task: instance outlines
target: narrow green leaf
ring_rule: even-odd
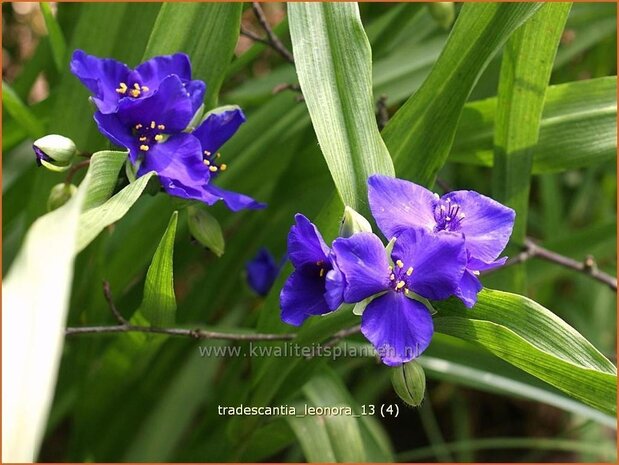
[[[383,132],[384,139],[400,172],[405,171],[411,180],[426,185],[433,183],[436,174],[446,161],[463,106],[477,80],[489,61],[509,36],[542,5],[535,3],[467,3],[463,7],[444,49],[430,74],[421,87],[400,109],[390,121]]]
[[[43,125],[35,115],[30,110],[20,98],[10,85],[3,81],[2,84],[2,100],[3,106],[7,113],[11,115],[14,119],[28,134],[33,139],[37,139],[45,134],[45,129]]]
[[[605,77],[595,79],[565,83],[548,87],[540,127],[539,140],[533,150],[533,174],[549,173],[574,169],[598,164],[616,158],[617,138],[617,128],[616,124],[617,108],[616,77]],[[496,97],[470,103],[465,106],[458,128],[449,161],[488,166],[493,166],[493,129],[495,124],[497,103]]]
[[[109,199],[117,183],[119,173],[128,156],[127,152],[115,151],[102,151],[94,154],[90,160],[89,172],[92,179],[89,186],[84,203],[83,210],[85,211],[99,206]]]
[[[142,176],[133,183],[127,186],[104,203],[83,213],[80,218],[80,225],[77,244],[77,250],[81,251],[93,240],[94,240],[103,229],[122,218],[138,199],[146,187],[151,178],[157,173],[151,172]]]
[[[188,54],[191,58],[194,78],[203,80],[207,83],[206,109],[216,106],[219,92],[225,77],[227,68],[232,59],[239,34],[242,8],[242,3],[215,3],[163,3],[154,26],[144,56],[145,60],[156,55],[175,53],[181,51]]]
[[[551,312],[528,298],[513,294],[485,289],[480,293],[478,302],[472,310],[468,310],[454,299],[437,304],[439,315],[435,320],[436,331],[480,344],[501,358],[589,405],[612,415],[616,410],[616,367],[575,330]]]
[[[141,314],[149,321],[152,326],[164,327],[175,323],[176,301],[173,283],[173,259],[174,243],[178,216],[178,212],[174,212],[167,228],[156,251],[146,276],[143,299],[140,308]]]
[[[287,416],[286,419],[294,432],[300,445],[305,457],[308,462],[321,463],[332,463],[336,462],[336,457],[327,430],[324,426],[324,420],[318,416]],[[302,412],[304,408],[304,404],[298,404],[294,407]]]
[[[547,3],[509,39],[504,50],[499,81],[494,141],[495,146],[493,174],[493,194],[496,199],[514,209],[516,216],[511,242],[522,245],[525,241],[533,151],[538,139],[541,118],[546,90],[558,44],[572,3]],[[508,271],[510,282],[515,291],[523,292],[526,286],[525,282],[524,265],[517,265]]]
[[[64,341],[63,334],[70,297],[79,216],[90,177],[86,177],[78,193],[64,206],[38,219],[28,231],[23,245],[3,283],[3,305],[2,345],[4,353],[10,353],[11,357],[4,357],[2,371],[5,382],[3,388],[4,414],[3,421],[3,462],[32,462],[36,460],[36,456],[45,428],[47,414],[53,397],[57,373]]]
[[[366,181],[368,176],[374,173],[393,175],[394,169],[388,152],[380,136],[375,119],[371,72],[371,50],[360,19],[357,5],[353,3],[289,3],[289,20],[297,73],[317,137],[335,184],[344,203],[363,213],[366,209]]]
[[[56,67],[59,72],[63,72],[66,65],[66,45],[64,37],[59,25],[51,10],[50,4],[46,2],[41,2],[40,4],[41,10],[47,29],[53,57]]]

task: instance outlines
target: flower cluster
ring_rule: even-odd
[[[481,271],[501,266],[507,258],[498,258],[509,240],[515,217],[514,211],[491,199],[473,191],[455,191],[441,197],[414,183],[381,175],[373,175],[368,180],[368,192],[370,208],[378,226],[391,243],[386,247],[378,236],[370,232],[358,232],[348,237],[336,238],[328,248],[316,227],[300,213],[288,236],[288,255],[295,269],[286,282],[280,296],[283,322],[299,326],[310,316],[326,314],[338,309],[342,303],[363,304],[361,331],[374,346],[386,365],[396,366],[414,359],[428,347],[433,333],[433,321],[424,299],[441,300],[454,295],[462,300],[468,308],[473,306],[482,287],[478,277]]]
[[[208,113],[193,131],[189,124],[200,116],[206,88],[205,82],[191,79],[191,64],[187,55],[180,53],[152,58],[133,69],[122,63],[112,59],[101,59],[77,49],[73,54],[70,66],[72,73],[93,93],[91,98],[97,109],[94,118],[100,131],[113,143],[129,150],[129,160],[137,170],[137,177],[153,170],[157,172],[162,188],[171,195],[200,201],[211,205],[222,199],[231,210],[264,208],[264,205],[245,195],[224,190],[214,185],[212,181],[227,168],[226,164],[220,163],[218,150],[238,129],[246,118],[239,107],[225,107]]]

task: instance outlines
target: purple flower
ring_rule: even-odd
[[[295,269],[286,282],[280,294],[281,317],[284,322],[297,326],[301,325],[309,316],[326,314],[337,309],[342,304],[343,281],[330,249],[325,243],[319,231],[306,217],[298,213],[295,217],[296,224],[292,226],[288,238],[288,256]]]
[[[211,205],[222,199],[232,211],[237,211],[244,208],[264,208],[265,205],[245,195],[224,190],[210,183],[226,165],[216,165],[212,160],[218,155],[204,149],[205,144],[215,151],[231,136],[245,119],[241,110],[237,108],[208,116],[204,122],[191,134],[183,132],[191,121],[193,114],[191,98],[185,91],[181,80],[173,74],[164,79],[158,89],[148,97],[137,99],[124,99],[120,101],[116,112],[107,114],[100,112],[95,113],[95,119],[101,132],[114,143],[129,149],[129,159],[135,165],[139,165],[138,177],[150,171],[157,172],[162,187],[171,195],[187,199],[198,200]]]
[[[411,182],[380,175],[373,175],[368,180],[368,194],[371,211],[379,227],[388,238],[396,237],[408,228],[420,228],[440,236],[445,233],[457,233],[464,236],[468,259],[465,275],[456,294],[469,308],[475,304],[478,293],[482,286],[477,277],[481,271],[501,266],[507,258],[497,259],[507,244],[512,232],[515,216],[515,211],[490,198],[473,191],[454,191],[440,197],[423,187]]]
[[[455,292],[464,273],[466,257],[462,235],[448,233],[436,236],[419,229],[408,229],[399,234],[391,254],[392,265],[380,239],[372,233],[358,233],[348,238],[338,238],[332,243],[337,265],[343,276],[345,284],[343,295],[344,302],[351,303],[359,302],[369,297],[376,296],[367,306],[362,314],[361,331],[374,346],[386,365],[396,366],[414,359],[428,347],[433,333],[433,324],[431,316],[425,305],[413,298],[412,293],[428,299],[445,299]]]
[[[95,57],[87,54],[81,50],[75,50],[72,56],[70,67],[71,71],[93,94],[92,99],[101,113],[106,114],[116,112],[121,101],[128,100],[137,100],[149,97],[155,93],[166,78],[171,75],[177,76],[181,81],[183,90],[190,98],[192,116],[203,102],[206,86],[201,80],[191,80],[191,64],[188,56],[181,53],[171,55],[154,57],[141,64],[133,70],[123,63],[112,59]]]
[[[282,266],[285,262],[285,258],[278,264],[271,253],[263,246],[252,260],[246,263],[247,281],[250,287],[258,294],[262,296],[266,296],[270,290],[280,271]]]

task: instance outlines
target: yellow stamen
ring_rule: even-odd
[[[210,164],[210,161],[206,159],[202,162],[207,166],[211,165]]]
[[[141,90],[144,92],[148,92],[150,90],[149,87],[145,86],[141,86]]]
[[[217,153],[216,156],[216,158],[220,158],[221,157],[221,153]]]
[[[121,82],[120,84],[119,82],[119,88],[116,89],[116,92],[120,94],[125,94],[127,90],[127,86],[125,83]]]
[[[209,150],[204,150],[204,155],[209,156],[211,155],[211,152],[207,151]]]
[[[396,286],[396,289],[401,289],[407,284],[403,281],[399,281]]]
[[[164,137],[162,136],[164,135],[158,134],[156,135],[155,135],[154,139],[158,142],[162,141]]]
[[[407,275],[410,276],[412,275],[413,271],[413,267],[409,267],[406,272]]]
[[[135,98],[139,97],[141,92],[140,91],[139,89],[133,89],[129,91],[130,95]]]
[[[479,276],[480,275],[480,271],[476,270],[475,270],[471,272],[473,273],[472,274],[476,276]]]
[[[389,265],[391,266],[388,267],[389,271],[393,271],[393,266]]]
[[[135,88],[133,89],[140,90],[140,87],[138,83],[134,83],[133,87]]]
[[[149,146],[145,145],[141,145],[140,148],[141,151],[147,151],[149,150]]]
[[[225,171],[227,169],[227,165],[225,164],[221,164],[220,166],[220,170],[223,171]]]
[[[401,260],[397,260],[396,263],[396,264],[399,268],[403,268],[404,265],[402,261]]]
[[[155,121],[151,121],[150,125],[151,129],[153,129],[157,126],[156,125]]]
[[[136,124],[135,127],[135,129],[140,129],[144,126],[141,124]]]
[[[165,125],[161,124],[160,124],[156,127],[160,130],[165,130]]]
[[[140,139],[138,140],[143,142],[147,140],[147,137],[143,136],[139,138]]]
[[[323,277],[325,273],[325,269],[323,268],[321,268],[319,274],[320,277]]]
[[[218,168],[215,166],[209,166],[209,170],[212,172],[214,172],[218,171]]]
[[[390,276],[390,280],[393,280],[391,281],[395,280],[395,276],[392,272],[391,274]]]

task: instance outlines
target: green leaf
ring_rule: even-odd
[[[242,3],[218,3],[163,3],[154,26],[144,56],[145,60],[156,55],[175,53],[181,51],[188,54],[191,58],[194,78],[204,80],[207,84],[206,107],[211,108],[217,104],[218,95],[226,74],[226,70],[232,59],[239,34],[242,8]]]
[[[380,136],[375,119],[371,72],[371,50],[360,19],[357,5],[353,3],[289,3],[289,21],[298,77],[321,149],[343,202],[363,214],[366,209],[366,178],[373,173],[393,175],[394,169],[388,152]]]
[[[3,426],[3,462],[34,462],[45,429],[46,419],[52,400],[64,340],[63,336],[70,296],[79,216],[90,177],[86,178],[77,194],[64,206],[38,219],[29,229],[22,247],[3,283],[3,323],[2,327],[3,351],[12,355],[3,359],[3,375],[5,382],[3,387],[4,413],[6,422]]]
[[[77,250],[81,251],[91,242],[96,238],[103,229],[122,218],[138,199],[146,187],[151,178],[157,173],[149,172],[138,179],[133,183],[127,186],[108,200],[101,204],[84,212],[80,218],[80,225],[77,244]]]
[[[491,58],[512,33],[539,8],[541,4],[531,3],[467,3],[463,7],[444,49],[430,74],[421,87],[397,112],[383,131],[383,136],[399,172],[405,172],[411,180],[426,185],[433,183],[436,174],[446,161],[463,106],[477,80]]]
[[[494,139],[493,195],[496,199],[515,210],[516,216],[511,241],[516,244],[524,244],[526,232],[533,150],[537,143],[546,90],[558,44],[572,3],[555,3],[545,5],[510,38],[505,47],[502,62],[499,83]],[[523,292],[526,286],[524,265],[518,265],[508,270],[509,278],[514,289]]]
[[[336,462],[336,457],[326,428],[325,428],[323,419],[319,416],[311,415],[313,416],[287,416],[286,419],[294,432],[304,454],[306,461],[312,463],[332,463]],[[296,409],[303,412],[304,404],[295,404]]]
[[[176,301],[173,279],[173,255],[178,213],[175,211],[159,244],[147,273],[144,289],[144,294],[140,309],[141,314],[149,321],[152,326],[164,327],[175,323]]]
[[[540,127],[539,140],[533,150],[533,174],[549,173],[574,169],[598,164],[616,158],[617,130],[616,121],[617,111],[616,88],[616,77],[605,77],[567,83],[548,87]],[[465,106],[457,131],[449,161],[468,163],[489,167],[493,165],[493,143],[492,136],[496,118],[497,98],[492,98],[470,103]]]
[[[479,344],[499,357],[589,405],[606,413],[614,414],[616,410],[616,367],[598,351],[579,333],[551,312],[530,299],[514,294],[491,290],[483,290],[475,307],[469,311],[454,299],[437,304],[439,315],[435,320],[436,331]]]
[[[45,129],[43,125],[39,120],[24,103],[10,85],[3,81],[2,84],[2,100],[3,106],[7,113],[12,116],[17,123],[25,130],[32,139],[37,139],[45,134]]]
[[[192,206],[187,209],[188,217],[188,224],[189,230],[193,237],[201,244],[206,247],[219,257],[224,254],[225,242],[222,230],[220,225],[216,218],[209,213],[205,208],[196,206]]]
[[[49,40],[50,41],[52,54],[57,70],[60,72],[64,71],[66,64],[66,45],[65,40],[59,25],[51,10],[50,4],[46,2],[41,2],[40,5],[42,14],[47,28]]]

